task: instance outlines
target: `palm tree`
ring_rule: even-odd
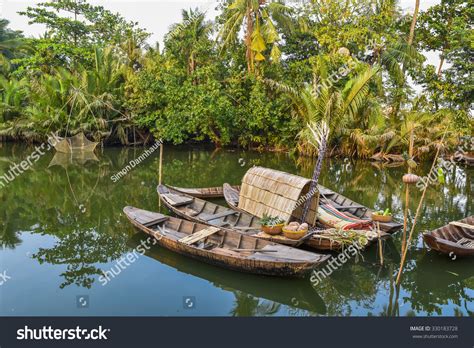
[[[377,74],[380,68],[379,66],[364,66],[362,71],[353,77],[348,79],[342,87],[331,83],[327,83],[328,75],[326,67],[321,66],[315,74],[315,78],[312,85],[308,85],[301,89],[295,89],[271,80],[266,80],[269,85],[289,95],[298,114],[306,125],[325,121],[331,131],[334,140],[349,135],[348,131],[362,112],[367,106],[367,100],[370,93],[369,85]],[[305,127],[299,134],[300,140],[300,150],[307,153],[314,153],[314,148],[311,144],[314,138],[313,133],[309,127]]]
[[[165,41],[166,49],[170,51],[177,56],[183,56],[184,54],[188,74],[192,74],[195,70],[197,66],[199,58],[198,55],[210,46],[205,44],[209,39],[209,35],[212,31],[212,27],[211,23],[205,20],[205,13],[195,9],[191,9],[187,11],[183,9],[182,14],[183,22],[172,26],[170,31],[167,35]]]
[[[272,46],[270,56],[273,61],[278,61],[281,55],[278,45],[280,37],[276,26],[289,26],[290,22],[287,15],[291,10],[282,3],[278,2],[272,2],[267,4],[267,0],[236,0],[228,6],[224,13],[225,21],[223,26],[219,35],[222,41],[222,47],[226,48],[236,41],[238,34],[244,25],[244,41],[246,48],[246,59],[248,72],[253,74],[255,66],[255,61],[259,62],[265,60],[263,53],[267,50],[267,44]]]
[[[414,38],[416,24],[419,10],[420,4],[420,0],[415,0],[415,5],[413,17],[412,22],[410,27],[410,31],[408,39],[408,44],[411,45],[412,45]]]

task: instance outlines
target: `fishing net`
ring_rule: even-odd
[[[59,152],[66,153],[71,153],[75,151],[79,151],[90,152],[94,151],[98,143],[89,140],[85,137],[84,133],[80,133],[72,137],[62,138],[58,137],[55,145],[55,149]]]

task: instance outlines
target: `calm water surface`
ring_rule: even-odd
[[[281,279],[243,274],[222,269],[179,256],[159,247],[152,248],[104,286],[99,280],[101,273],[115,267],[117,261],[138,246],[147,236],[135,231],[123,215],[122,207],[131,205],[150,210],[158,210],[158,199],[155,189],[158,179],[158,151],[115,184],[110,178],[130,161],[139,157],[145,149],[108,148],[97,154],[97,159],[54,156],[54,150],[44,155],[33,167],[0,191],[0,273],[4,272],[9,278],[0,285],[0,315],[147,315],[170,316],[215,315],[251,315],[404,316],[415,315],[472,316],[474,311],[474,268],[471,260],[454,260],[425,250],[420,231],[437,227],[472,214],[473,169],[458,167],[446,174],[446,184],[429,189],[416,234],[408,255],[408,261],[401,288],[393,288],[393,276],[400,261],[400,232],[384,244],[384,265],[381,266],[376,247],[369,248],[358,260],[352,260],[315,287],[306,279]],[[247,152],[166,146],[164,163],[164,183],[190,187],[222,185],[225,181],[236,185],[251,166],[260,165],[309,177],[314,163],[306,158],[295,158],[285,154]],[[321,183],[365,205],[379,209],[391,208],[398,219],[402,217],[404,192],[401,182],[404,168],[381,168],[368,162],[328,160],[325,165]],[[34,148],[3,143],[0,148],[0,175],[6,173],[10,165],[20,162],[33,152]],[[413,189],[410,210],[414,214],[420,193]],[[427,173],[429,165],[420,165],[418,174]],[[88,301],[85,309],[78,300],[82,297]]]

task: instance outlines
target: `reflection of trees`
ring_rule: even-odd
[[[273,302],[256,298],[248,294],[238,291],[234,291],[235,300],[234,303],[234,308],[232,309],[230,314],[233,316],[271,316],[278,312],[280,308],[280,304]]]
[[[96,230],[87,230],[81,229],[70,231],[57,241],[54,247],[50,248],[42,248],[32,257],[38,260],[40,264],[45,263],[56,265],[67,265],[67,270],[61,274],[65,279],[65,282],[60,285],[61,289],[72,284],[83,287],[90,288],[94,281],[94,275],[101,275],[101,270],[94,265],[97,263],[105,263],[112,259],[117,259],[124,253],[123,240],[116,238],[112,238],[107,234],[96,232]]]
[[[468,315],[472,309],[468,309],[468,304],[472,304],[474,300],[469,294],[469,289],[473,289],[474,271],[472,267],[471,260],[465,259],[460,259],[453,261],[446,257],[441,256],[433,252],[419,252],[411,256],[411,261],[407,266],[404,272],[402,284],[403,291],[407,292],[403,299],[408,302],[411,302],[411,308],[418,312],[425,312],[429,315],[435,314],[440,315],[444,314],[442,309],[447,305],[455,305],[454,310],[462,314],[463,308]],[[432,270],[436,270],[435,274]]]
[[[316,287],[318,292],[324,300],[327,306],[329,315],[334,316],[348,316],[352,315],[352,310],[355,304],[364,308],[368,311],[372,310],[373,301],[376,295],[379,281],[376,278],[376,274],[369,271],[364,265],[358,264],[346,264],[344,267],[336,271],[329,277],[322,280]]]

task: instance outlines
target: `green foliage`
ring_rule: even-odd
[[[315,154],[311,132],[307,125],[324,120],[330,126],[329,154],[381,159],[396,159],[409,162],[432,155],[440,145],[446,152],[456,149],[460,136],[472,134],[472,10],[463,0],[445,0],[420,14],[413,46],[406,42],[412,17],[402,13],[395,0],[312,1],[300,6],[286,6],[283,1],[229,0],[220,5],[221,14],[211,21],[197,9],[182,10],[182,21],[171,26],[162,50],[145,45],[148,34],[134,23],[101,7],[90,4],[84,0],[58,0],[30,6],[23,13],[31,22],[46,25],[46,31],[41,38],[27,38],[8,28],[7,20],[0,20],[0,134],[15,139],[40,140],[53,131],[65,136],[83,131],[90,136],[108,143],[143,144],[155,137],[177,144],[188,142],[209,142],[217,146],[243,146],[249,148],[284,150]],[[421,50],[441,51],[446,68],[441,70],[426,64]],[[414,147],[413,158],[406,156],[412,134]],[[411,87],[410,78],[423,86],[421,93]],[[443,145],[438,142],[445,131],[446,135]]]
[[[472,59],[474,52],[473,42],[474,38],[474,15],[472,5],[468,6],[469,2],[462,0],[442,0],[440,4],[434,5],[421,15],[418,23],[418,44],[423,50],[440,52],[440,63],[435,72],[435,67],[431,66],[425,67],[417,81],[425,85],[436,109],[440,107],[448,107],[452,109],[468,111],[471,107],[473,97],[474,83],[473,71],[474,65]]]

